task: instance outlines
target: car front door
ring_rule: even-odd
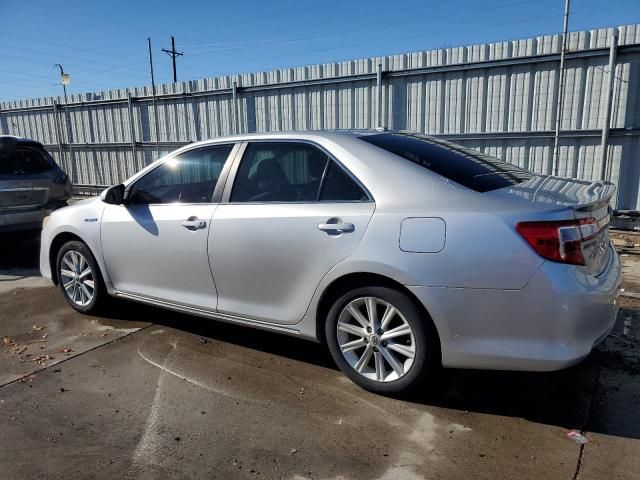
[[[214,212],[213,227],[209,237],[209,251],[218,293],[218,312],[281,324],[294,324],[301,320],[322,277],[334,266],[353,252],[364,234],[375,207],[372,199],[363,187],[340,165],[323,150],[307,142],[248,142],[239,164],[231,169],[236,171],[233,185],[228,184],[223,203]]]
[[[125,205],[107,205],[102,218],[101,229],[102,248],[108,273],[115,289],[126,294],[152,298],[165,302],[209,310],[216,310],[217,294],[207,256],[207,240],[213,214],[218,204],[216,196],[220,197],[222,188],[218,183],[223,168],[234,146],[230,144],[201,147],[186,151],[167,160],[129,186]]]

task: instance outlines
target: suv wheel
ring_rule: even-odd
[[[384,287],[364,287],[347,293],[336,300],[329,312],[325,331],[328,345],[334,360],[343,372],[354,382],[365,389],[384,394],[402,394],[414,390],[437,373],[439,365],[439,354],[437,334],[431,322],[407,295],[399,291]]]
[[[107,295],[103,283],[98,266],[91,252],[84,243],[77,241],[69,241],[62,246],[57,255],[56,269],[58,284],[66,301],[75,309],[84,313],[95,312],[106,300]]]

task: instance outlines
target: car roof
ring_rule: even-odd
[[[338,141],[342,138],[355,138],[374,134],[398,132],[397,131],[382,129],[335,129],[333,130],[298,130],[270,132],[264,132],[246,133],[216,137],[196,142],[190,143],[190,146],[216,143],[250,141],[260,140],[281,139],[296,140],[294,139],[307,140],[319,140],[324,139]]]
[[[29,138],[10,135],[0,135],[0,146],[2,146],[4,139],[9,140],[17,144],[21,144],[28,145],[34,147],[43,147],[42,143],[38,141]]]
[[[8,138],[6,139],[12,139],[18,142],[41,143],[38,141],[24,137],[16,136],[12,135],[8,135],[4,134],[6,135],[0,135],[0,139]]]

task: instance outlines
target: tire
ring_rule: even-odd
[[[108,297],[100,271],[94,256],[86,245],[79,241],[69,241],[62,246],[58,252],[56,262],[56,273],[59,287],[67,303],[76,310],[83,313],[96,313],[102,310],[106,305]]]
[[[441,366],[438,335],[431,321],[406,294],[392,288],[371,286],[356,289],[339,297],[333,304],[327,315],[325,333],[330,352],[338,367],[355,383],[366,390],[385,395],[405,395],[413,392],[431,381],[435,384],[439,378]],[[369,310],[376,311],[378,331],[367,331],[364,325],[371,327]],[[397,312],[383,325],[390,304]]]

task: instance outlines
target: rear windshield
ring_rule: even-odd
[[[468,188],[480,192],[484,192],[511,186],[521,183],[530,179],[533,175],[529,172],[504,161],[452,143],[417,134],[390,133],[361,136],[360,139],[413,162]]]
[[[45,154],[47,152],[42,152],[38,149],[31,147],[16,146],[14,149],[0,149],[0,175],[25,175],[42,173],[51,170],[53,166],[49,159]]]

